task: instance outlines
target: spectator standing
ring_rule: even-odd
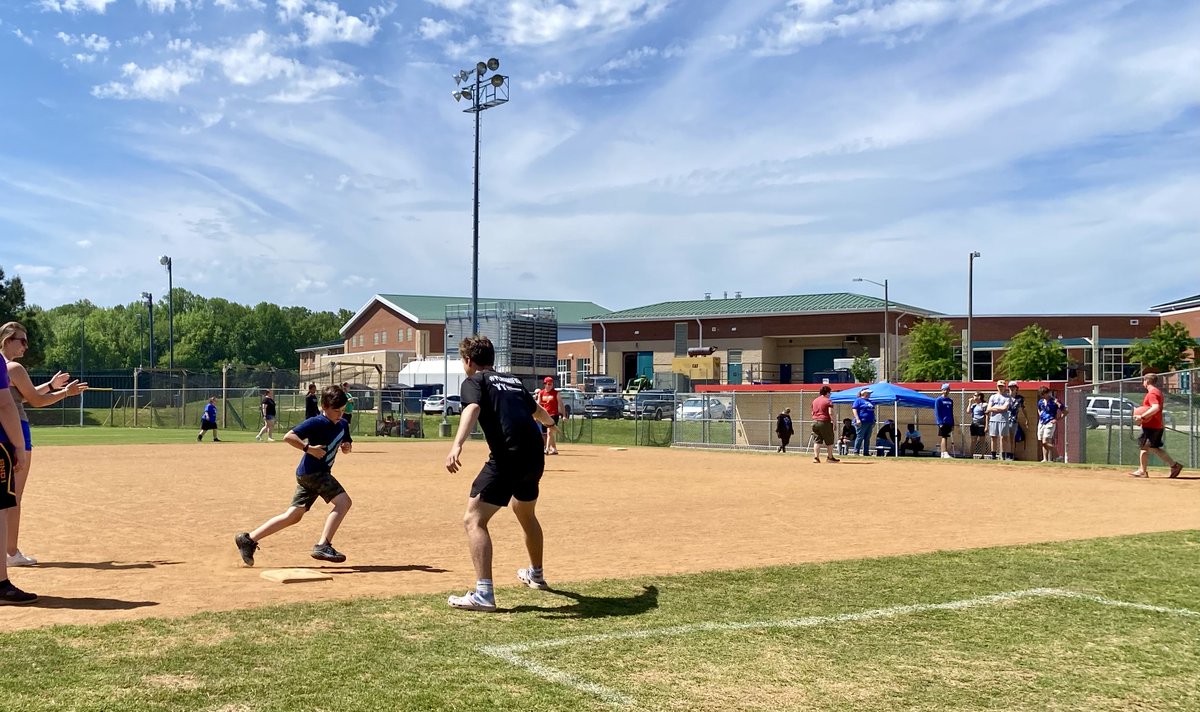
[[[982,459],[987,449],[986,444],[988,411],[987,398],[983,392],[977,392],[972,402],[968,404],[968,419],[970,423],[970,433],[972,441],[972,457]]]
[[[1040,462],[1052,462],[1057,461],[1057,454],[1055,440],[1058,420],[1066,416],[1067,409],[1057,399],[1048,387],[1043,386],[1039,391],[1039,398],[1037,402],[1039,417],[1038,427],[1036,435],[1041,457]]]
[[[1153,453],[1162,461],[1169,464],[1169,478],[1176,478],[1183,471],[1183,465],[1171,457],[1164,448],[1165,423],[1163,414],[1164,404],[1163,396],[1158,386],[1158,375],[1153,373],[1143,376],[1143,385],[1148,389],[1142,405],[1146,410],[1134,419],[1142,425],[1142,433],[1139,439],[1139,469],[1132,472],[1130,476],[1142,478],[1148,477],[1148,468],[1149,454]]]
[[[934,404],[935,418],[938,429],[938,435],[940,440],[941,458],[952,458],[950,451],[950,438],[955,428],[954,411],[954,403],[950,396],[950,383],[942,383],[940,393]]]
[[[197,442],[202,441],[205,433],[210,430],[213,432],[213,442],[221,442],[217,436],[218,434],[216,397],[210,397],[201,416],[201,429],[197,437]]]
[[[544,386],[536,393],[536,401],[551,417],[556,427],[560,420],[561,402],[558,390],[554,386],[554,378],[547,375],[544,379]],[[555,427],[541,427],[543,433],[544,453],[548,455],[557,455]]]
[[[8,518],[9,512],[18,503],[14,487],[14,479],[24,475],[29,461],[29,454],[23,447],[24,434],[16,406],[11,393],[6,359],[0,354],[0,535],[7,539]],[[7,557],[0,557],[0,605],[20,605],[33,603],[38,599],[37,595],[20,589],[13,585],[9,579]]]
[[[790,413],[790,408],[786,408],[777,417],[775,431],[780,442],[777,452],[786,453],[786,448],[794,431],[792,420]]]
[[[341,388],[347,397],[347,401],[342,418],[346,421],[348,425],[352,422],[352,418],[355,407],[356,400],[351,391],[348,383],[343,383]]]
[[[854,452],[868,457],[871,453],[871,437],[876,417],[874,404],[870,401],[869,397],[872,391],[869,387],[864,387],[859,391],[859,396],[852,405],[854,416],[855,431]]]
[[[271,390],[265,389],[263,392],[263,397],[260,405],[260,409],[263,419],[264,424],[255,439],[260,442],[264,433],[266,434],[268,442],[274,442],[273,433],[276,417],[276,404]]]
[[[811,413],[813,421],[812,430],[815,439],[814,446],[814,462],[820,463],[819,449],[822,445],[826,448],[828,462],[840,462],[833,454],[833,450],[835,439],[833,423],[833,406],[829,395],[832,389],[827,385],[823,385],[820,390],[818,397],[812,403]]]
[[[988,400],[987,406],[988,422],[988,432],[991,442],[991,459],[995,460],[1001,457],[1005,460],[1009,459],[1004,449],[1009,431],[1011,402],[1007,393],[1007,384],[1003,379],[996,382],[996,391]]]
[[[1024,443],[1027,439],[1028,422],[1024,407],[1026,398],[1019,392],[1019,385],[1017,381],[1011,379],[1008,383],[1010,404],[1010,429],[1008,447],[1009,459],[1014,461],[1017,450],[1016,443]]]
[[[305,419],[313,418],[320,414],[319,409],[319,402],[320,400],[315,383],[309,383],[308,390],[305,400]]]

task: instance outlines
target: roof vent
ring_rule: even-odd
[[[728,291],[724,291],[723,294],[723,299],[728,299]]]
[[[741,299],[743,294],[739,291],[735,291],[734,296],[735,299]]]
[[[707,300],[711,300],[711,292],[705,292],[704,295],[704,299]]]

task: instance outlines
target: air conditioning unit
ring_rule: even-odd
[[[850,335],[846,336],[843,343],[848,344],[857,344],[859,341],[859,337],[856,335]]]

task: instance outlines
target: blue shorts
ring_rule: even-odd
[[[32,451],[30,421],[21,421],[21,425],[25,442],[25,451]]]

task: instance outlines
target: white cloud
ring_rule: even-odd
[[[36,265],[16,264],[14,267],[15,274],[19,276],[36,277],[46,277],[53,276],[56,271],[54,267],[43,265]]]
[[[175,11],[177,4],[177,0],[136,0],[139,6],[147,7],[152,13],[161,14]],[[190,9],[190,3],[186,0],[180,0],[179,5],[184,8]]]
[[[92,87],[92,95],[99,98],[165,100],[178,95],[182,88],[199,80],[201,76],[200,69],[181,62],[175,61],[162,65],[145,69],[134,63],[128,63],[122,66],[122,76],[128,78],[127,82],[110,82]]]
[[[592,37],[597,35],[641,26],[658,18],[668,5],[667,0],[606,0],[602,2],[590,2],[586,0],[567,0],[563,2],[547,3],[540,0],[513,0],[495,7],[489,6],[489,12],[493,13],[492,23],[505,42],[515,45],[539,45],[552,43],[572,37],[586,35]]]
[[[324,0],[314,0],[310,5],[314,11],[304,12],[300,19],[307,33],[305,44],[318,45],[336,42],[346,42],[362,45],[368,44],[379,30],[378,18],[373,17],[372,21],[364,22],[361,18],[345,13],[335,2]]]
[[[422,17],[419,24],[418,32],[423,39],[432,40],[440,38],[458,29],[458,26],[445,20],[434,20],[427,17]]]
[[[88,64],[92,63],[96,59],[96,55],[94,54],[75,53],[73,57],[78,63],[83,64]]]
[[[40,6],[44,11],[63,12],[75,14],[76,13],[87,11],[103,14],[108,4],[116,3],[116,0],[40,0]]]
[[[623,56],[609,61],[600,66],[600,71],[605,72],[622,71],[637,68],[643,65],[645,59],[658,57],[660,53],[655,47],[644,46],[643,47],[630,50]]]
[[[300,16],[306,4],[306,0],[277,0],[278,14],[279,19],[284,22],[289,22]]]
[[[352,74],[340,72],[330,66],[322,66],[313,68],[303,67],[299,73],[280,91],[268,97],[269,100],[284,103],[300,103],[312,101],[328,90],[358,82],[358,77]]]
[[[12,34],[26,44],[32,46],[33,42],[32,38],[31,38],[24,34],[22,30],[18,28],[12,31]]]
[[[75,242],[76,246],[85,249],[90,248],[93,244],[92,240],[87,239],[83,239]]]
[[[265,4],[260,0],[214,0],[214,5],[228,11],[251,10],[261,10],[265,8]]]
[[[67,46],[73,46],[80,45],[87,50],[98,53],[103,53],[109,50],[112,44],[106,37],[94,34],[86,35],[70,35],[60,31],[55,36]]]
[[[761,52],[767,54],[780,54],[792,52],[803,46],[817,45],[831,38],[859,38],[870,41],[895,40],[903,34],[951,23],[960,23],[980,19],[1012,19],[1042,8],[1060,0],[790,0],[789,9],[776,15],[773,27],[760,32]]]
[[[562,72],[558,71],[543,71],[533,80],[524,80],[519,83],[521,87],[528,90],[537,89],[546,86],[560,86],[568,82],[566,75]]]
[[[429,4],[443,8],[453,12],[460,12],[470,7],[474,4],[474,0],[426,0]]]

